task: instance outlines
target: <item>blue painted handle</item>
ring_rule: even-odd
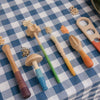
[[[40,83],[44,91],[48,89],[46,84],[45,79],[40,69],[37,69],[35,70],[38,80]]]

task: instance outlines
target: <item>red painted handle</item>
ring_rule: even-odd
[[[100,42],[98,42],[92,41],[92,43],[96,49],[100,52]]]
[[[30,97],[31,94],[26,84],[21,75],[19,71],[18,71],[14,73],[15,75],[16,80],[18,84],[20,91],[23,97],[23,98],[27,98]]]

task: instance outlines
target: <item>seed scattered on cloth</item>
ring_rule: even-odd
[[[72,6],[69,8],[72,15],[76,15],[80,13],[79,12],[77,8],[74,8],[74,6]]]
[[[0,37],[0,45],[3,45],[5,41],[2,37],[1,35]]]
[[[52,29],[49,27],[45,27],[45,29],[46,33],[50,33],[48,34],[52,33]]]
[[[67,34],[65,33],[69,34],[69,31],[63,24],[60,29],[63,34]]]
[[[23,54],[21,55],[24,57],[29,55],[30,54],[30,50],[28,48],[24,47],[23,46],[21,50]]]

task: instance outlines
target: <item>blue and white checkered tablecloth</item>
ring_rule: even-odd
[[[31,97],[26,100],[68,100],[66,99],[73,100],[100,100],[100,55],[99,53],[93,46],[85,36],[76,25],[76,20],[80,17],[88,17],[93,23],[98,31],[100,32],[100,17],[96,12],[92,6],[90,0],[0,0],[0,36],[1,36],[5,39],[5,43],[10,45],[12,54],[17,65],[31,93]],[[20,94],[20,92],[13,73],[11,67],[7,58],[0,48],[0,100],[23,100],[23,99]],[[43,73],[47,83],[48,89],[47,91],[43,92],[37,79],[32,69],[32,67],[26,67],[25,65],[25,61],[26,57],[22,57],[21,48],[22,47],[26,47],[30,49],[31,53],[37,53],[43,56],[43,60],[39,65]],[[30,20],[41,28],[41,31],[39,35],[39,38],[56,71],[61,81],[61,84],[57,84],[57,83],[54,77],[40,48],[37,43],[36,39],[33,39],[26,37],[26,32],[25,34],[26,27],[23,26],[22,23],[23,20]],[[91,57],[95,65],[91,68],[86,68],[80,56],[76,51],[72,49],[68,40],[68,35],[63,35],[60,30],[61,25],[65,25],[68,29],[70,32],[70,34],[72,34],[79,38],[82,43],[84,51]],[[55,34],[63,48],[67,56],[71,62],[74,69],[77,75],[74,77],[71,75],[63,60],[61,56],[57,50],[54,44],[50,39],[49,34],[46,34],[44,27],[45,27],[48,26],[52,28],[53,30],[53,34]],[[79,11],[79,14],[76,16],[72,16],[69,9],[72,5],[76,7]]]

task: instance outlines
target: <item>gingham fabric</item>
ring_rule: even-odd
[[[100,55],[99,53],[93,46],[85,36],[76,25],[76,20],[80,17],[88,17],[93,23],[98,31],[100,32],[100,17],[94,9],[90,1],[91,0],[0,0],[0,36],[2,36],[5,40],[5,44],[6,44],[10,45],[12,54],[17,65],[29,89],[31,93],[31,97],[26,100],[68,100],[66,99],[73,100],[100,100],[100,63],[99,65],[100,59]],[[13,73],[11,67],[7,58],[3,52],[0,47],[0,100],[23,100],[23,99],[20,94],[20,92]],[[30,49],[31,53],[31,54],[36,53],[37,53],[43,56],[43,60],[39,65],[44,75],[48,89],[47,91],[43,92],[39,83],[33,71],[32,67],[26,67],[25,65],[25,61],[26,57],[22,57],[21,47],[26,47]],[[25,32],[26,28],[22,24],[23,19],[24,20],[30,20],[41,28],[41,32],[39,34],[39,38],[45,50],[51,61],[51,62],[55,69],[61,81],[61,84],[57,84],[57,83],[54,77],[40,48],[37,43],[37,42],[35,38],[31,39],[32,38],[27,37]],[[86,53],[90,56],[94,63],[94,66],[91,68],[86,68],[79,54],[71,47],[69,42],[68,39],[68,35],[66,34],[63,35],[60,30],[61,25],[65,25],[68,29],[70,31],[70,35],[72,34],[76,36],[82,43],[83,48]],[[54,44],[50,39],[50,35],[46,33],[44,27],[48,26],[52,28],[53,32],[62,46],[75,71],[77,75],[74,77],[72,76],[64,62],[61,56],[57,50]],[[72,16],[69,9],[72,5],[78,9],[79,10],[79,14],[75,16]]]

